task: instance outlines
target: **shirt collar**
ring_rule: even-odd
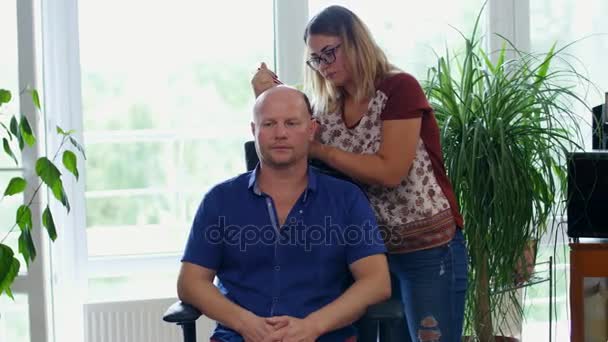
[[[317,181],[318,175],[316,171],[308,165],[307,172],[308,184],[303,198],[303,202],[306,202],[308,195],[309,190],[314,192],[317,188]],[[257,179],[257,174],[259,173],[260,165],[259,161],[254,170],[250,173],[248,183],[248,189],[252,190],[256,195],[261,196],[262,194]]]

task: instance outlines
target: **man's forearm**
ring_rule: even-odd
[[[238,332],[247,316],[250,312],[239,306],[228,299],[221,293],[213,283],[199,280],[194,282],[190,281],[186,284],[180,284],[178,287],[178,295],[181,300],[189,304],[194,306],[198,309],[206,316]]]
[[[368,306],[372,305],[387,299],[390,295],[390,283],[385,286],[379,286],[379,284],[383,284],[383,280],[371,279],[363,279],[355,281],[341,296],[331,303],[320,309],[310,314],[306,319],[312,321],[319,331],[320,335],[322,335],[350,324],[360,318],[365,312]]]

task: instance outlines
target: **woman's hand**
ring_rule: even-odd
[[[256,98],[262,93],[266,90],[278,85],[282,84],[282,83],[274,72],[267,68],[266,64],[263,61],[251,81],[254,93]]]
[[[309,156],[311,158],[320,160],[324,162],[326,162],[327,146],[324,145],[317,140],[315,140],[310,143]]]

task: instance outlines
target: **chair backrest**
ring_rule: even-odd
[[[311,159],[309,162],[312,167],[325,174],[338,178],[349,181],[358,185],[360,185],[356,182],[346,175],[332,168],[326,164],[319,160],[315,159]],[[245,155],[245,159],[247,171],[251,171],[255,168],[259,161],[254,141],[247,141],[244,145]]]
[[[255,147],[255,145],[254,141],[247,141],[244,146],[245,153],[246,169],[248,171],[254,170],[259,160],[258,157]]]

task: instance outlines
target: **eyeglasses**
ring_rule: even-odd
[[[342,45],[340,44],[335,46],[324,51],[318,56],[312,57],[305,62],[311,68],[318,71],[320,67],[322,62],[327,65],[332,64],[336,59],[336,50]]]

